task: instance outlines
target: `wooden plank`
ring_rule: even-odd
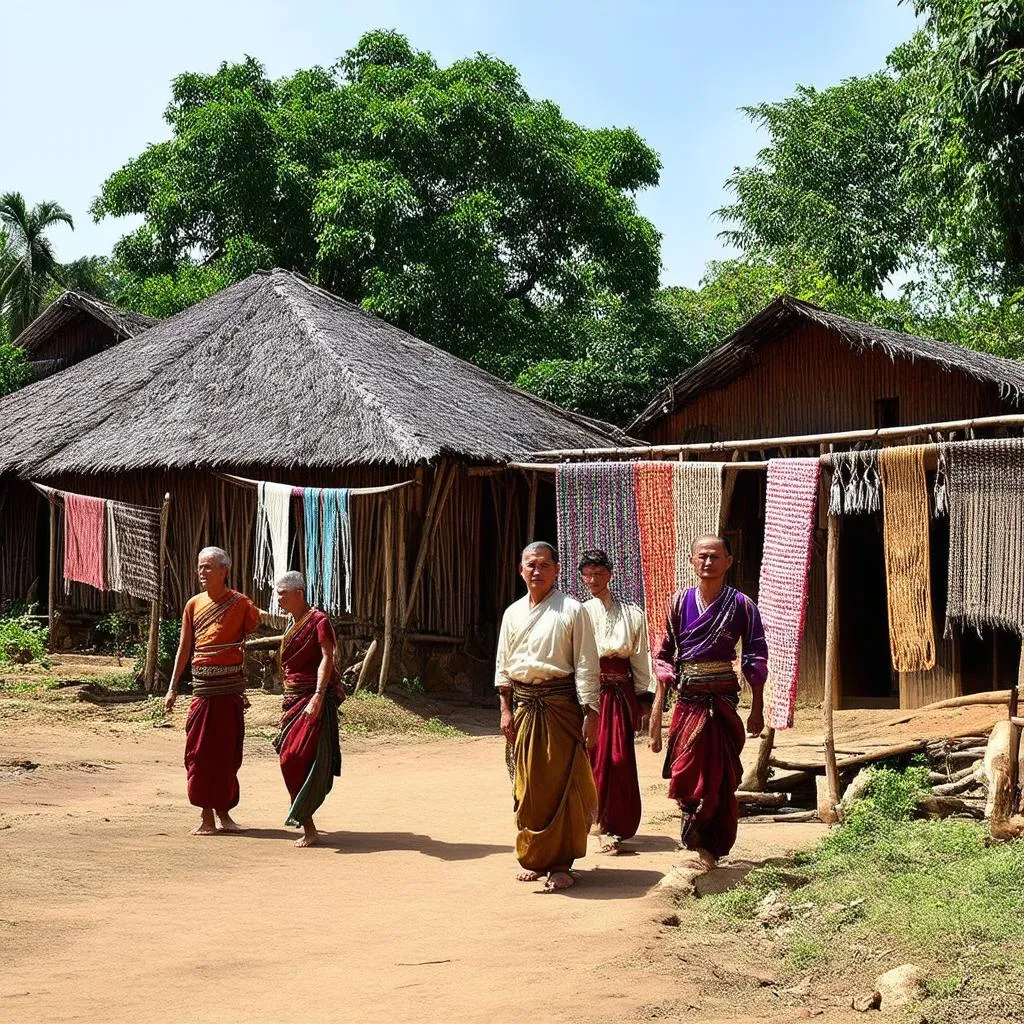
[[[384,561],[385,595],[384,628],[381,665],[378,683],[378,693],[385,694],[390,668],[394,630],[394,589],[395,561],[393,545],[394,539],[394,514],[393,503],[389,500],[386,504],[384,512]]]
[[[49,560],[48,627],[52,634],[55,613],[57,582],[58,577],[57,568],[57,517],[54,499],[48,497],[49,511]]]
[[[838,766],[836,762],[833,713],[839,699],[838,674],[839,621],[838,617],[839,561],[839,542],[840,518],[831,514],[828,519],[826,565],[827,594],[825,669],[823,713],[824,752],[826,783],[823,799],[819,801],[819,817],[826,823],[832,823],[839,819],[836,810],[840,798]]]
[[[144,673],[144,684],[147,692],[155,692],[157,667],[159,654],[159,633],[164,595],[164,580],[167,560],[166,553],[166,540],[171,498],[170,493],[165,493],[160,515],[158,559],[158,598],[151,603],[149,628]]]

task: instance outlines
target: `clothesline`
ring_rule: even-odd
[[[409,480],[394,484],[360,488],[347,488],[349,496],[366,496],[389,493],[411,486],[420,484],[415,480]],[[258,488],[260,481],[231,474],[217,472],[213,474],[224,480],[254,490]],[[302,492],[310,488],[299,485],[292,485],[294,491]]]

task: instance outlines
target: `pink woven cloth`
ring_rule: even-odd
[[[769,726],[782,730],[792,726],[807,595],[811,545],[815,524],[820,460],[816,458],[773,459],[768,462],[764,544],[758,598],[768,649],[768,676],[765,695],[766,721]]]
[[[65,552],[64,567],[64,580],[86,583],[101,590],[107,590],[105,567],[105,548],[106,532],[104,499],[64,493]]]
[[[650,648],[653,653],[659,651],[666,632],[666,619],[669,600],[675,588],[676,540],[673,519],[673,464],[666,462],[639,461],[635,465],[635,490]]]

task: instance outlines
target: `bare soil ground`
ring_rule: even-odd
[[[490,715],[468,709],[444,716],[470,734],[462,738],[344,737],[344,772],[318,818],[324,845],[307,851],[294,848],[295,832],[281,826],[288,802],[269,740],[281,698],[255,694],[237,817],[250,830],[239,836],[188,837],[196,815],[184,798],[182,708],[168,724],[132,704],[103,707],[58,699],[35,702],[0,695],[0,1019],[12,1022],[235,1022],[259,1018],[275,1022],[480,1021],[507,1019],[565,1022],[676,1020],[782,1023],[809,1016],[828,1022],[853,1020],[847,988],[785,991],[767,949],[731,933],[706,934],[673,924],[672,906],[654,886],[675,861],[676,820],[659,777],[660,759],[638,747],[646,817],[632,855],[605,859],[592,851],[580,864],[579,886],[567,895],[546,895],[513,880],[511,797],[501,744]],[[819,824],[742,824],[733,860],[762,862],[813,842],[824,833]],[[910,725],[893,731],[893,743],[921,731]],[[862,713],[843,725],[867,727]],[[809,742],[795,732],[786,743]],[[994,712],[967,708],[974,718]]]

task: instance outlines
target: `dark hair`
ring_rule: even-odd
[[[733,552],[729,540],[723,536],[717,535],[706,534],[695,537],[691,544],[691,555],[694,554],[698,542],[705,540],[711,540],[716,541],[721,544],[727,556],[732,556]]]
[[[581,573],[587,565],[599,566],[611,572],[613,571],[613,565],[607,553],[600,549],[588,549],[583,552],[578,568]]]

